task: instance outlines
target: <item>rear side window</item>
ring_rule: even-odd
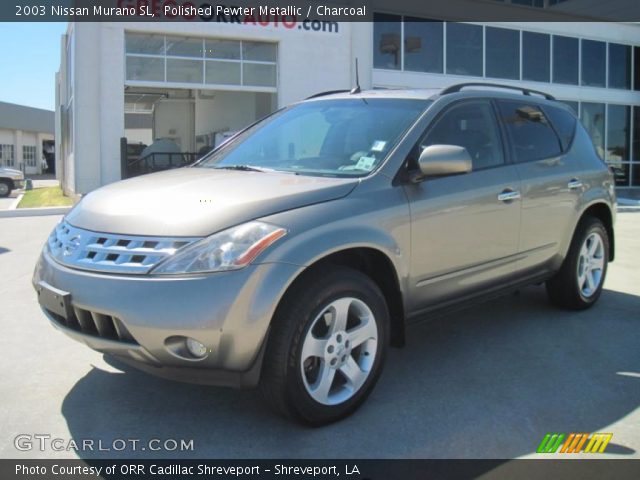
[[[509,135],[515,155],[515,162],[520,163],[538,160],[560,155],[562,151],[560,141],[547,117],[538,106],[524,102],[510,101],[498,101],[500,115]]]
[[[576,128],[576,119],[572,114],[563,109],[550,106],[543,106],[544,110],[547,115],[560,139],[563,152],[566,152],[572,143]]]

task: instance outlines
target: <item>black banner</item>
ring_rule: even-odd
[[[130,479],[134,480],[153,479],[256,479],[273,480],[277,479],[326,480],[338,478],[353,480],[411,480],[470,479],[474,478],[493,479],[566,479],[587,480],[596,479],[637,480],[640,476],[640,460],[580,459],[524,459],[520,460],[0,460],[0,476],[1,480],[18,479],[58,479],[62,480],[81,479]]]
[[[576,0],[568,2],[545,2],[533,1],[528,5],[513,1],[494,0],[330,0],[323,2],[304,0],[285,1],[281,0],[15,0],[0,2],[0,21],[97,21],[116,22],[139,21],[230,22],[291,22],[295,21],[344,22],[372,21],[374,12],[399,13],[446,21],[607,21],[640,21],[640,3],[636,0],[614,0],[607,2]]]

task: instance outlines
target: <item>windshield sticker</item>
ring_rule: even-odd
[[[385,141],[379,140],[375,140],[371,148],[371,151],[376,152],[382,152],[385,148],[387,142]]]
[[[375,157],[370,157],[362,156],[358,161],[355,167],[357,169],[367,170],[371,170],[372,169],[375,162]]]

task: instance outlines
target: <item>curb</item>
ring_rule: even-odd
[[[71,210],[72,206],[68,206],[64,207],[51,207],[31,208],[27,208],[7,210],[0,210],[0,218],[17,217],[42,216],[49,215],[63,215],[67,213]]]
[[[7,210],[15,210],[20,202],[24,195],[24,192],[21,193],[20,192],[14,201],[8,208]]]

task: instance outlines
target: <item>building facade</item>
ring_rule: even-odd
[[[640,26],[630,23],[538,22],[500,22],[462,23],[427,21],[428,15],[418,12],[375,12],[375,22],[283,21],[204,22],[130,23],[72,23],[62,39],[62,62],[57,78],[57,107],[56,124],[58,169],[66,192],[83,193],[122,178],[122,138],[126,138],[127,147],[139,151],[160,138],[174,143],[181,152],[195,156],[216,146],[227,136],[278,108],[322,91],[350,88],[355,84],[355,62],[357,58],[361,88],[431,88],[466,82],[495,82],[546,91],[575,109],[590,134],[599,155],[614,167],[619,188],[640,187]]]
[[[39,174],[46,170],[46,164],[43,160],[48,153],[53,151],[54,135],[54,112],[47,110],[2,102],[0,102],[0,167],[7,167],[21,170],[26,174]]]

